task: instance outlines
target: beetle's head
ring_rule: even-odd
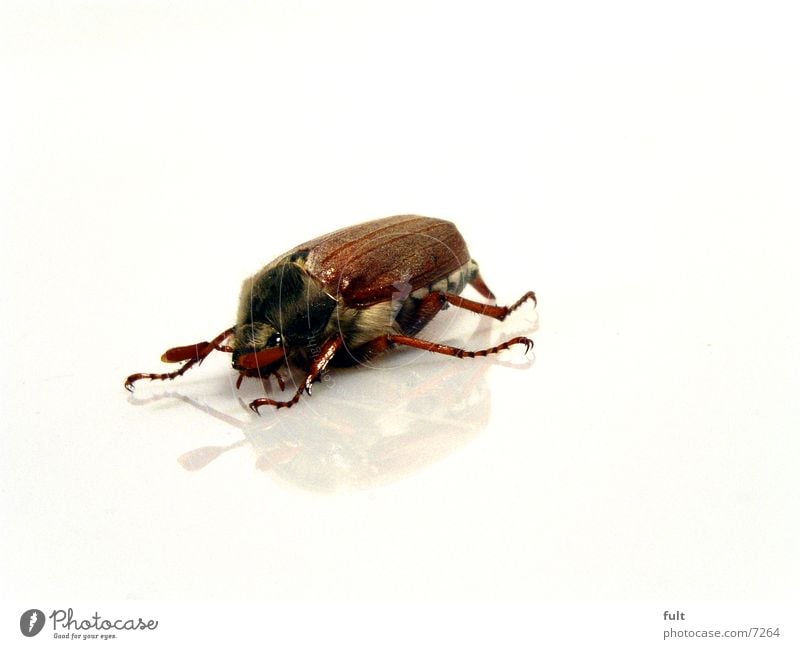
[[[268,371],[275,369],[282,363],[285,357],[285,351],[284,342],[279,331],[272,325],[266,322],[252,322],[245,324],[241,324],[236,327],[232,347],[232,361],[234,369],[241,371],[263,370]]]
[[[240,371],[275,368],[288,356],[296,359],[303,350],[320,343],[337,304],[336,299],[326,293],[318,281],[308,275],[303,264],[303,255],[292,255],[273,262],[243,284],[233,344],[233,366]]]

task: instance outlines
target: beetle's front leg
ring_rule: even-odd
[[[267,405],[271,405],[277,408],[290,407],[298,402],[304,390],[310,395],[312,384],[320,375],[343,345],[343,340],[340,335],[331,338],[324,342],[322,346],[319,354],[312,363],[308,373],[293,397],[287,401],[278,401],[267,398],[259,398],[250,403],[249,407],[258,414],[258,409],[262,406]]]
[[[201,363],[214,350],[230,352],[230,348],[222,344],[234,331],[236,327],[230,327],[221,333],[209,342],[204,341],[196,344],[173,348],[166,351],[160,359],[164,362],[187,362],[177,371],[166,373],[137,373],[128,377],[125,382],[125,388],[132,392],[135,382],[143,379],[156,380],[171,380],[182,375],[195,364]]]

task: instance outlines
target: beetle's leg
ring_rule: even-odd
[[[254,412],[258,413],[258,408],[265,405],[271,405],[277,408],[286,407],[290,407],[298,402],[303,392],[311,393],[311,387],[313,383],[320,375],[343,345],[343,340],[341,336],[336,336],[325,341],[322,346],[319,354],[312,363],[308,373],[292,399],[285,401],[278,401],[267,398],[259,398],[250,403],[249,406]]]
[[[415,335],[422,329],[446,306],[447,302],[443,299],[441,293],[429,293],[417,301],[415,303],[414,311],[404,318],[397,318],[397,322],[402,332],[409,335]]]
[[[171,380],[182,375],[193,365],[201,363],[213,350],[227,351],[227,347],[221,344],[233,333],[235,328],[231,327],[221,333],[211,341],[171,349],[164,353],[162,360],[166,362],[177,362],[183,360],[187,361],[179,370],[167,373],[137,373],[128,377],[125,382],[125,388],[132,392],[134,382],[142,379],[159,380]]]
[[[257,370],[253,372],[252,376],[260,377],[264,388],[265,392],[269,392],[271,387],[270,382],[270,377],[274,376],[281,391],[285,390],[286,385],[280,373],[276,370],[266,371],[262,374]]]
[[[474,351],[467,350],[403,335],[387,334],[376,338],[358,349],[369,355],[375,355],[387,349],[393,345],[403,345],[460,358],[484,356],[505,350],[516,344],[525,345],[526,354],[533,346],[533,341],[526,337],[515,337],[491,348]]]
[[[285,380],[284,382],[283,378],[280,373],[276,370],[271,373],[272,376],[274,376],[278,384],[281,391],[284,391],[286,387]]]
[[[200,361],[207,356],[210,351],[206,351],[210,344],[213,350],[221,351],[227,353],[232,353],[233,350],[231,346],[221,344],[227,336],[233,333],[234,327],[228,330],[218,336],[211,342],[204,341],[190,345],[172,348],[168,349],[161,357],[162,362],[178,362],[186,360],[191,360]]]
[[[361,359],[371,358],[387,350],[393,345],[404,345],[460,358],[469,357],[485,356],[505,350],[516,344],[524,344],[526,353],[533,347],[533,341],[526,337],[515,337],[494,347],[482,350],[472,351],[427,341],[412,337],[403,335],[385,334],[361,346],[355,351]]]
[[[502,320],[512,311],[529,299],[533,300],[535,305],[536,299],[534,292],[528,292],[519,300],[510,307],[491,305],[472,301],[455,294],[438,291],[433,291],[420,299],[411,319],[405,319],[402,323],[398,322],[404,334],[415,335],[438,313],[449,304]]]
[[[481,276],[479,271],[476,271],[474,277],[468,282],[474,288],[484,297],[489,300],[495,300],[495,296],[486,284]]]
[[[518,300],[510,306],[502,306],[486,304],[467,299],[453,293],[441,292],[432,292],[426,298],[432,296],[439,296],[431,299],[437,299],[441,301],[443,306],[445,302],[457,307],[466,309],[482,315],[486,315],[502,321],[506,318],[508,314],[515,310],[528,300],[531,300],[535,306],[537,302],[534,291],[528,291]]]
[[[250,377],[261,378],[266,392],[269,391],[269,377],[274,376],[281,391],[284,391],[286,386],[285,382],[278,370],[268,371],[255,368],[256,369],[240,370],[236,383],[236,389],[239,389],[245,377]]]

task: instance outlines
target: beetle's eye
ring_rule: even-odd
[[[282,341],[280,333],[276,333],[272,334],[267,341],[267,347],[276,347],[280,345]]]

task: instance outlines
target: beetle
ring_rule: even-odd
[[[440,311],[450,305],[501,320],[528,300],[536,304],[536,294],[530,290],[510,306],[482,303],[459,296],[468,283],[485,299],[495,302],[494,295],[481,277],[476,261],[472,260],[464,240],[454,224],[442,219],[412,215],[402,215],[373,220],[338,230],[306,242],[281,255],[243,283],[236,322],[212,340],[169,349],[161,356],[163,362],[184,362],[180,369],[167,373],[136,373],[126,378],[125,387],[132,392],[136,380],[173,380],[216,350],[232,354],[232,367],[239,372],[237,388],[245,377],[276,378],[282,390],[286,387],[278,369],[288,361],[306,374],[292,398],[285,401],[262,397],[248,404],[256,414],[261,406],[289,407],[298,402],[304,391],[310,395],[313,382],[319,379],[328,366],[345,366],[364,362],[394,346],[407,346],[460,358],[482,356],[503,351],[515,345],[524,345],[526,354],[534,344],[528,337],[517,336],[488,349],[470,351],[417,338],[416,334]]]

